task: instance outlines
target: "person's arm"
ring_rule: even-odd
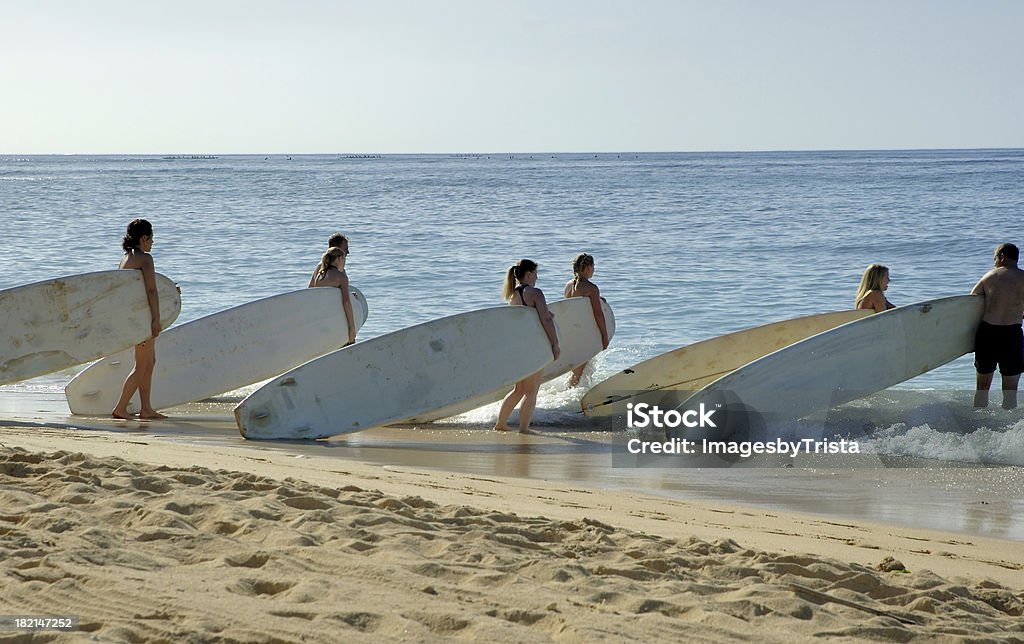
[[[338,287],[341,291],[342,302],[342,306],[346,319],[348,327],[348,341],[345,346],[349,345],[354,343],[356,338],[356,328],[354,315],[351,300],[351,296],[347,274],[342,273],[339,279]]]
[[[602,348],[607,349],[610,340],[609,340],[605,318],[601,304],[602,302],[598,288],[595,284],[590,291],[588,296],[591,304],[595,320],[601,334],[602,342]]]
[[[151,314],[151,328],[152,338],[157,337],[162,330],[159,302],[159,297],[156,284],[154,263],[151,255],[145,254],[141,259],[141,269],[148,302]]]
[[[987,280],[991,272],[989,272],[979,280],[970,293],[972,295],[976,295],[985,296],[985,287],[987,283]]]
[[[556,330],[553,321],[553,315],[547,307],[545,298],[541,290],[534,288],[531,291],[531,298],[532,302],[527,302],[528,305],[532,305],[537,311],[541,323],[547,335],[552,348],[553,360],[557,360],[560,354],[560,349]]]

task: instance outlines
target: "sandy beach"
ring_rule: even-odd
[[[446,472],[404,465],[389,465],[231,439],[191,442],[161,429],[161,423],[6,422],[0,430],[0,564],[5,582],[0,588],[0,614],[78,616],[77,632],[5,630],[0,641],[207,641],[244,642],[430,640],[441,638],[505,641],[791,640],[818,637],[896,641],[929,640],[1024,641],[1024,551],[1021,542],[704,501],[697,502],[536,478]],[[515,441],[544,441],[543,435]]]

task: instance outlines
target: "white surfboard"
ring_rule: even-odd
[[[10,383],[72,367],[144,341],[151,335],[151,315],[141,271],[120,269],[66,276],[0,291],[0,384]],[[177,318],[181,308],[180,295],[173,281],[157,273],[156,278],[163,328],[167,327]]]
[[[335,288],[307,288],[254,301],[197,319],[162,333],[157,339],[151,398],[155,409],[163,409],[210,397],[267,379],[344,345],[348,337],[348,325],[341,303],[341,292]],[[118,400],[125,379],[134,365],[133,349],[98,360],[73,378],[64,389],[71,413],[79,415],[107,416]],[[358,289],[352,288],[352,307],[358,329],[364,323],[368,311],[365,298]],[[129,412],[137,413],[140,407],[137,393],[129,406]]]
[[[682,405],[689,409],[703,402],[708,406],[724,403],[772,419],[788,420],[802,418],[880,391],[943,365],[973,350],[975,332],[983,314],[984,298],[976,296],[954,296],[896,308],[836,328],[791,345],[748,364],[703,388]]]
[[[247,397],[234,410],[241,434],[248,439],[314,439],[371,428],[418,416],[511,384],[547,366],[552,360],[551,346],[533,307],[503,306],[454,315],[397,331],[325,355],[275,378]]]
[[[549,304],[549,309],[554,313],[559,335],[560,357],[544,369],[542,381],[546,382],[558,377],[587,362],[603,350],[600,331],[594,318],[589,298],[578,297],[555,301]],[[401,420],[398,424],[426,423],[464,413],[501,400],[509,391],[509,387],[503,387],[464,401],[409,419]],[[611,307],[602,299],[602,307],[610,340],[614,334],[615,320]]]
[[[738,331],[688,345],[659,355],[625,369],[592,387],[581,400],[582,410],[586,416],[599,417],[626,414],[626,404],[659,397],[647,392],[660,392],[665,390],[694,392],[748,363],[791,344],[852,321],[866,317],[873,312],[862,310],[847,310],[805,316]]]

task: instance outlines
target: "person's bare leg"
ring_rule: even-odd
[[[515,407],[523,397],[524,393],[523,384],[525,381],[516,382],[514,389],[506,395],[502,402],[498,415],[494,429],[500,431],[509,431],[512,429],[507,424],[508,419]]]
[[[522,433],[530,433],[530,425],[537,401],[537,397],[541,383],[542,376],[542,372],[539,372],[524,381],[524,394],[519,417],[519,431]]]
[[[573,388],[578,386],[582,377],[582,375],[588,363],[584,363],[584,364],[572,370],[568,383],[570,388]]]
[[[143,345],[136,345],[135,350],[135,363],[132,370],[126,379],[123,385],[121,395],[119,399],[111,413],[112,417],[127,420],[131,418],[131,414],[127,411],[127,407],[135,393],[139,389],[140,369],[140,347]],[[143,355],[142,359],[144,362],[145,358]]]
[[[136,367],[139,372],[138,385],[140,400],[140,410],[139,417],[143,419],[161,419],[167,417],[158,412],[152,407],[151,400],[152,377],[155,367],[155,341],[152,339],[140,344],[137,353]]]
[[[1003,392],[1002,408],[1008,410],[1017,408],[1017,393],[1020,374],[1013,376],[1002,376],[1002,394]]]
[[[979,372],[976,375],[976,390],[974,400],[974,407],[979,408],[984,408],[988,407],[989,401],[989,391],[994,373],[983,374]]]
[[[127,410],[127,406],[138,387],[137,383],[138,377],[134,368],[124,382],[121,395],[119,399],[111,413],[111,416],[118,419],[128,420],[132,417]]]

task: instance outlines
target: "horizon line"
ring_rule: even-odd
[[[349,156],[372,157],[395,156],[517,156],[540,155],[629,155],[678,154],[748,154],[866,152],[928,152],[951,151],[1005,151],[1022,150],[1024,147],[924,147],[902,148],[809,148],[744,150],[740,149],[704,150],[673,150],[563,151],[532,151],[524,152],[502,151],[479,152],[465,151],[411,152],[359,152],[347,151],[323,152],[127,152],[0,152],[1,157],[20,156],[121,156],[125,155],[146,156],[204,157],[223,156]]]

